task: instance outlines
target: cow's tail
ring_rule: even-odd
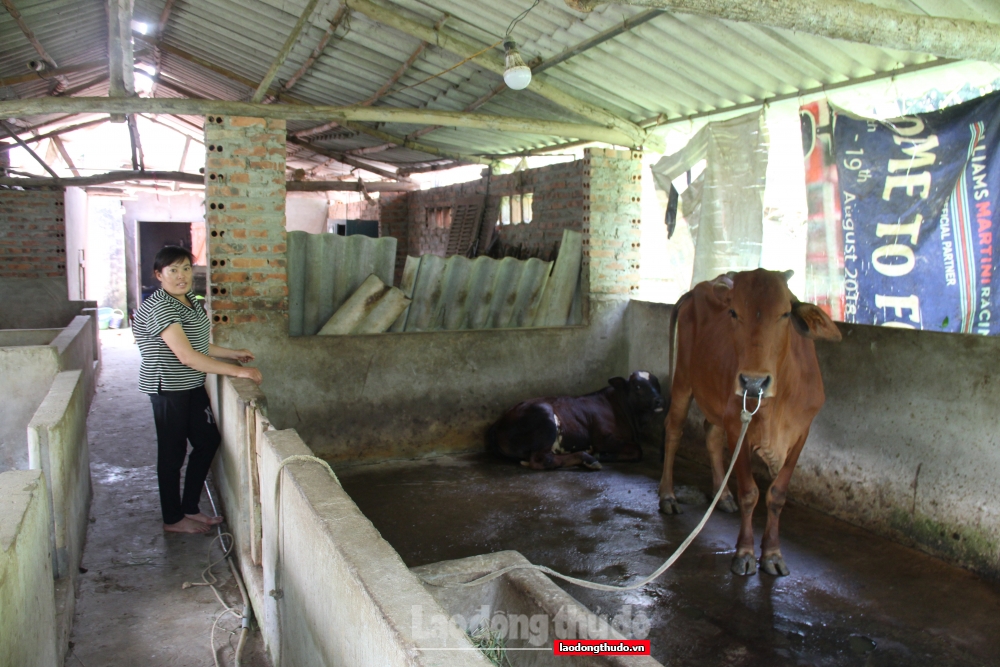
[[[669,377],[668,382],[672,385],[677,362],[676,335],[677,325],[680,309],[692,296],[693,292],[689,291],[680,297],[674,305],[671,311],[668,339],[669,343]]]

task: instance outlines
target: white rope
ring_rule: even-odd
[[[701,532],[721,497],[726,490],[728,481],[734,468],[752,417],[760,409],[761,395],[757,396],[757,408],[751,413],[745,409],[746,392],[744,392],[744,408],[741,412],[742,428],[729,467],[716,494],[702,519],[692,532],[669,558],[649,576],[630,584],[620,586],[596,583],[562,574],[550,568],[529,563],[512,565],[467,582],[447,583],[424,580],[428,584],[440,587],[455,588],[478,586],[498,578],[512,571],[520,569],[532,569],[577,585],[594,590],[611,591],[633,590],[642,587],[655,580],[674,564]]]
[[[224,609],[214,620],[210,634],[210,644],[215,666],[220,667],[214,637],[216,629],[222,618],[231,613],[237,616],[242,616],[239,611],[224,601],[215,585],[219,581],[212,571],[214,566],[225,561],[229,556],[235,544],[233,536],[227,532],[223,533],[220,529],[218,534],[209,545],[208,556],[208,566],[201,572],[202,582],[186,582],[182,583],[182,589],[194,587],[208,586]],[[223,550],[222,556],[216,560],[212,560],[211,551],[217,541],[220,542],[220,546]],[[225,537],[229,537],[229,547],[225,543]]]

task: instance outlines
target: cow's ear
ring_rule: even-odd
[[[837,326],[827,314],[820,308],[812,303],[797,302],[792,305],[792,320],[798,333],[807,338],[837,342],[842,341],[842,336]]]
[[[613,387],[616,391],[627,392],[628,387],[628,383],[624,378],[620,377],[614,377],[608,380],[609,385]]]
[[[787,283],[794,275],[794,270],[787,270],[782,273],[785,282]]]

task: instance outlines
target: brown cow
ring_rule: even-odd
[[[676,360],[671,389],[672,403],[667,417],[664,468],[659,490],[661,512],[680,513],[673,487],[672,467],[692,396],[706,416],[709,427],[706,442],[711,461],[714,487],[717,492],[724,474],[726,444],[732,453],[741,429],[740,415],[745,391],[749,395],[748,406],[752,411],[758,393],[763,394],[759,410],[752,420],[734,469],[739,499],[737,507],[727,489],[725,495],[731,512],[740,509],[742,520],[731,571],[744,576],[757,572],[751,519],[759,494],[751,472],[750,454],[755,451],[768,466],[774,479],[766,495],[767,521],[761,545],[761,567],[771,575],[787,575],[789,571],[782,558],[779,543],[779,520],[789,481],[814,418],[826,400],[813,340],[841,341],[841,335],[835,324],[817,305],[799,302],[786,286],[791,273],[760,270],[725,275],[699,284],[677,302],[671,317],[671,351],[676,334]]]

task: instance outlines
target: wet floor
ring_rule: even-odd
[[[224,609],[208,586],[184,587],[185,582],[201,582],[213,537],[163,533],[156,479],[156,438],[149,398],[137,390],[140,357],[129,330],[101,331],[103,366],[88,423],[93,498],[80,578],[70,648],[65,661],[65,667],[211,667],[214,663],[210,641],[211,627]],[[213,639],[220,664],[232,664],[240,619],[229,614],[220,619]],[[213,567],[220,595],[231,606],[242,600],[235,581],[224,563]],[[249,667],[267,667],[259,631],[253,631],[243,657]],[[211,513],[208,499],[203,495],[202,510]],[[213,560],[222,556],[217,546],[212,549]]]
[[[665,665],[771,667],[798,665],[837,666],[1000,666],[1000,585],[812,510],[789,505],[782,515],[782,550],[792,575],[778,579],[762,572],[747,578],[732,575],[729,568],[738,529],[738,517],[717,512],[683,557],[658,580],[636,591],[608,593],[559,584],[587,607],[610,619],[630,604],[633,616],[647,615],[653,656]],[[563,573],[604,583],[624,584],[647,575],[669,556],[700,519],[708,504],[686,506],[682,516],[666,516],[657,512],[658,466],[651,463],[607,465],[599,473],[572,469],[539,473],[477,454],[418,461],[360,466],[337,471],[344,487],[409,567],[507,549],[518,550],[534,563],[547,565]],[[709,469],[679,460],[678,481],[710,491]],[[763,508],[759,504],[754,528],[758,546],[763,527]]]

